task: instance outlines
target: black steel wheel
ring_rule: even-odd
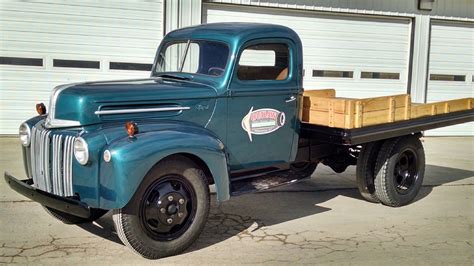
[[[392,139],[385,142],[382,146],[377,159],[375,185],[375,192],[380,201],[386,205],[394,207],[406,205],[414,200],[420,189],[424,178],[425,162],[424,150],[421,142],[417,136],[412,135],[408,136]]]
[[[142,225],[149,235],[153,238],[159,241],[166,241],[175,239],[181,236],[189,227],[195,217],[197,206],[197,198],[191,183],[182,176],[176,175],[170,175],[158,180],[149,187],[145,193],[144,198],[141,203],[140,210],[140,214]]]
[[[113,219],[118,236],[124,244],[143,257],[150,259],[156,259],[181,253],[195,241],[203,229],[209,212],[210,200],[207,178],[204,172],[191,160],[183,156],[174,156],[155,165],[147,174],[129,203],[123,208],[114,210]]]
[[[376,142],[371,142],[363,145],[360,153],[357,159],[356,178],[358,189],[362,197],[369,202],[378,203],[380,202],[375,193],[375,186],[374,182],[375,178],[375,172],[374,172],[379,151],[384,141],[378,141]]]
[[[318,164],[319,163],[313,162],[296,162],[291,164],[290,165],[290,170],[294,171],[296,173],[305,177],[310,177],[314,172]]]
[[[66,213],[44,206],[43,207],[47,213],[56,219],[66,224],[77,224],[93,222],[103,216],[107,211],[107,210],[93,208],[92,210],[91,208],[91,216],[88,218],[84,218],[76,216]]]

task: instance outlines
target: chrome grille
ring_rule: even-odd
[[[31,143],[31,172],[34,184],[38,189],[62,196],[73,196],[72,183],[72,165],[73,145],[75,137],[66,135],[54,134],[49,130],[45,129],[39,124],[32,128]]]

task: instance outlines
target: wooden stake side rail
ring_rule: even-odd
[[[313,124],[337,128],[349,129],[403,121],[428,116],[434,116],[440,114],[445,114],[460,111],[469,110],[474,109],[473,98],[466,98],[426,104],[420,104],[412,103],[410,95],[406,94],[362,99],[345,98],[337,97],[334,89],[326,89],[322,90],[305,91],[303,94],[301,121]]]

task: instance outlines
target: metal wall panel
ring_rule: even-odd
[[[429,63],[429,76],[427,94],[427,102],[432,102],[469,97],[474,97],[474,84],[473,80],[474,74],[474,23],[451,23],[439,21],[433,21],[431,28],[431,41]],[[427,135],[467,135],[474,136],[474,122],[450,127],[443,128],[426,132]]]
[[[44,102],[48,107],[49,93],[58,84],[80,81],[145,77],[149,76],[149,71],[137,71],[109,69],[109,62],[141,63],[152,64],[156,49],[163,35],[163,4],[161,0],[153,1],[64,1],[30,1],[3,1],[0,5],[0,57],[31,58],[39,58],[43,60],[43,66],[33,66],[0,64],[0,134],[17,134],[19,124],[24,120],[35,115],[35,103]],[[101,63],[98,69],[53,67],[53,59],[97,61]]]
[[[222,22],[260,22],[281,24],[294,29],[302,39],[304,52],[304,67],[305,71],[304,84],[305,89],[335,88],[339,96],[348,97],[370,97],[406,93],[407,89],[411,25],[409,19],[399,19],[353,16],[323,14],[315,12],[299,11],[284,9],[247,7],[235,5],[204,4],[203,13],[203,23]],[[313,77],[313,70],[335,71],[334,73],[348,72],[352,73],[352,77],[338,78],[326,77]],[[399,79],[377,79],[363,78],[362,72],[389,73],[398,73]]]
[[[403,16],[419,14],[444,17],[451,19],[474,19],[474,1],[470,0],[438,0],[434,1],[433,10],[429,12],[418,10],[418,0],[359,0],[355,1],[343,0],[205,0],[206,2],[235,4],[240,5],[249,5],[267,7],[290,8],[297,9],[314,10],[334,12],[350,13],[371,14],[375,14],[396,16],[398,15]]]

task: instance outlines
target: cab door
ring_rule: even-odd
[[[296,75],[294,46],[290,40],[260,40],[246,44],[240,51],[229,88],[227,130],[227,143],[226,147],[229,154],[229,163],[232,170],[264,167],[281,163],[289,162],[291,153],[296,142],[295,126],[296,128],[298,87]]]

